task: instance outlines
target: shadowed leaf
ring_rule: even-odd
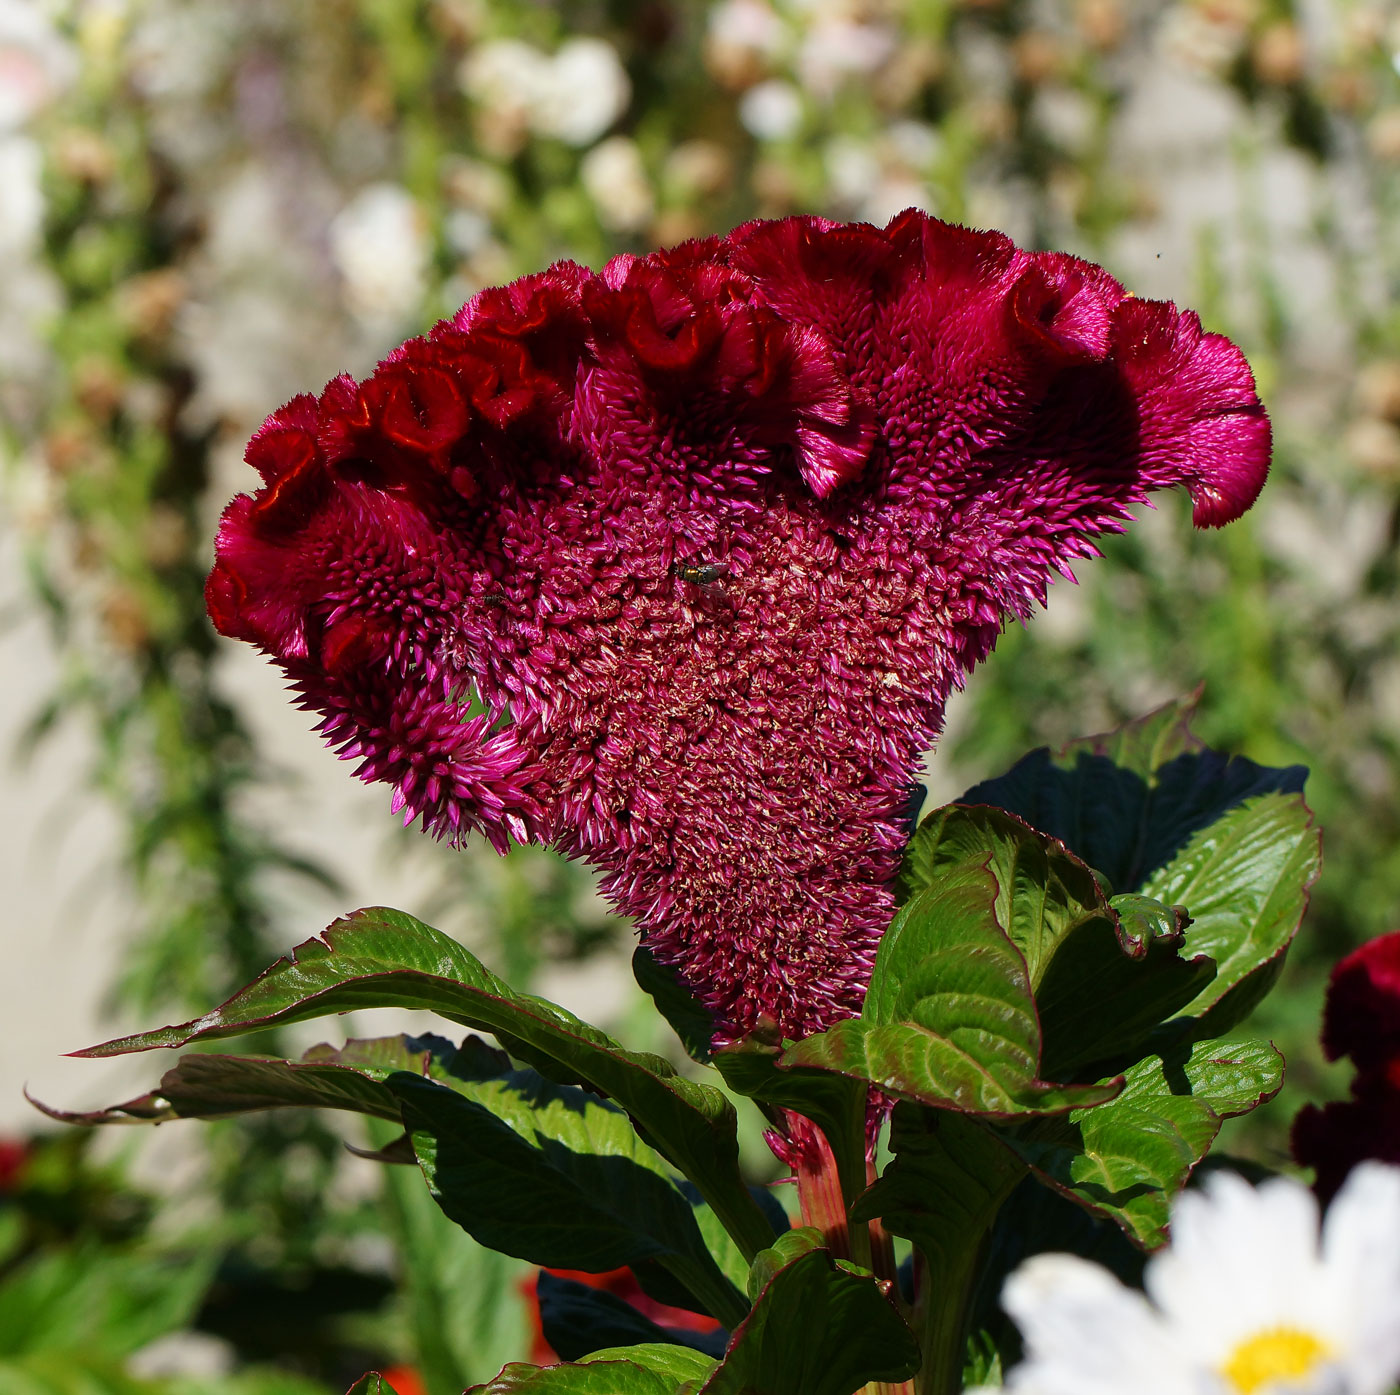
[[[1077,740],[1052,753],[1047,747],[1031,753],[1001,776],[970,788],[959,803],[993,805],[1018,815],[1034,827],[1054,837],[1107,878],[1116,893],[1141,889],[1153,872],[1167,864],[1195,834],[1247,799],[1273,792],[1300,794],[1308,771],[1303,767],[1271,768],[1209,750],[1189,730],[1198,694],[1162,707],[1111,732]]]
[[[722,1362],[700,1389],[706,1395],[848,1395],[870,1381],[901,1381],[913,1375],[919,1362],[918,1343],[872,1275],[836,1264],[827,1250],[811,1247],[812,1232],[792,1231],[754,1264],[763,1282],[749,1317],[735,1330]]]
[[[425,1009],[472,1028],[493,1032],[512,1053],[562,1083],[585,1082],[618,1102],[645,1131],[649,1141],[698,1188],[749,1257],[772,1240],[772,1228],[749,1195],[739,1173],[734,1106],[716,1089],[685,1080],[660,1056],[626,1051],[610,1038],[553,1003],[513,991],[455,941],[402,912],[379,908],[355,913],[304,944],[214,1011],[190,1022],[112,1041],[78,1054],[104,1056],[236,1035],[262,1027],[371,1007]]]
[[[1039,1120],[1020,1129],[998,1131],[1045,1181],[1093,1212],[1115,1220],[1135,1243],[1150,1250],[1164,1242],[1169,1205],[1212,1144],[1224,1119],[1245,1113],[1276,1095],[1283,1078],[1283,1057],[1268,1042],[1210,1042],[1165,1046],[1127,1071],[1124,1091],[1109,1104],[1050,1120]]]
[[[541,1326],[546,1342],[563,1361],[578,1361],[600,1351],[638,1344],[679,1346],[716,1359],[722,1352],[728,1335],[721,1329],[705,1333],[666,1329],[616,1295],[542,1270],[536,1283]]]
[[[639,1139],[623,1111],[577,1088],[552,1085],[532,1071],[518,1071],[460,1093],[404,1072],[389,1077],[388,1085],[402,1105],[404,1121],[432,1193],[445,1214],[487,1247],[546,1267],[603,1272],[648,1259],[662,1263],[720,1320],[732,1322],[743,1316],[746,1304],[712,1259],[687,1199],[670,1179],[660,1158]]]

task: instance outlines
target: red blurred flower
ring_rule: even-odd
[[[0,1195],[14,1191],[20,1183],[30,1152],[30,1145],[25,1140],[4,1138],[0,1138]]]
[[[1200,525],[1224,524],[1252,503],[1266,474],[1270,429],[1239,350],[1170,305],[1133,299],[1104,271],[1064,255],[1021,252],[1001,235],[958,229],[911,210],[883,229],[806,218],[756,224],[644,258],[617,257],[598,275],[569,263],[476,297],[455,318],[394,352],[363,385],[344,377],[274,413],[248,448],[264,485],[229,505],[207,594],[216,626],[274,656],[360,777],[390,782],[396,807],[439,834],[546,842],[604,868],[603,889],[716,1014],[721,1037],[739,1036],[766,1015],[798,1037],[858,1010],[891,895],[915,771],[941,725],[945,697],[990,650],[1003,624],[1042,603],[1051,572],[1065,572],[1154,488],[1186,486]]]
[[[384,1370],[380,1374],[397,1395],[428,1395],[426,1386],[422,1377],[415,1368],[408,1366],[396,1366]]]
[[[1331,974],[1325,1005],[1322,1040],[1329,1061],[1348,1057],[1363,1071],[1384,1067],[1400,1058],[1400,930],[1374,939],[1340,961]]]
[[[1333,1196],[1355,1164],[1368,1158],[1400,1165],[1400,934],[1399,930],[1370,941],[1338,963],[1331,974],[1325,1006],[1322,1044],[1329,1061],[1349,1057],[1357,1067],[1349,1099],[1320,1108],[1309,1104],[1299,1112],[1292,1129],[1292,1149],[1299,1164],[1316,1168],[1316,1189],[1324,1200]]]
[[[643,1291],[629,1267],[603,1273],[550,1269],[548,1273],[612,1294],[661,1327],[691,1332],[706,1333],[717,1331],[721,1325],[716,1319],[658,1302]],[[531,1346],[528,1361],[537,1366],[556,1364],[561,1360],[545,1339],[539,1306],[538,1289],[539,1271],[520,1282],[520,1291],[525,1298],[531,1325]]]

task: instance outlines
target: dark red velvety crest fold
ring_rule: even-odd
[[[1316,1168],[1316,1189],[1325,1200],[1336,1192],[1356,1163],[1369,1159],[1400,1165],[1400,932],[1392,932],[1369,941],[1340,961],[1330,976],[1324,1010],[1322,1045],[1330,1061],[1349,1057],[1357,1067],[1349,1099],[1322,1106],[1306,1105],[1295,1120],[1292,1135],[1293,1153],[1299,1164]]]
[[[1117,308],[1114,318],[1114,349],[1138,412],[1141,470],[1150,487],[1185,482],[1193,502],[1193,517],[1197,526],[1220,526],[1239,517],[1257,498],[1266,477],[1271,445],[1270,421],[1257,397],[1252,373],[1239,349],[1222,335],[1203,332],[1198,316],[1164,303],[1129,299]]]
[[[757,224],[645,257],[618,257],[597,274],[569,262],[476,297],[454,318],[397,350],[363,383],[344,376],[273,415],[248,448],[262,486],[228,506],[207,593],[216,626],[273,656],[360,776],[392,785],[394,806],[440,835],[544,841],[601,869],[603,890],[714,1012],[720,1038],[737,1037],[767,1018],[797,1037],[858,1011],[880,934],[889,918],[910,785],[940,727],[946,695],[991,648],[1003,624],[1043,601],[1047,584],[1155,488],[1188,488],[1198,523],[1223,523],[1250,503],[1267,470],[1268,426],[1239,351],[1172,307],[1135,301],[1101,268],[907,212],[883,229],[804,218]]]
[[[1371,940],[1341,960],[1331,973],[1325,1007],[1322,1040],[1325,1051],[1330,1061],[1348,1057],[1364,1070],[1382,1067],[1400,1057],[1400,932],[1393,932]]]
[[[1372,1073],[1357,1079],[1351,1098],[1321,1106],[1305,1105],[1294,1120],[1290,1141],[1294,1158],[1301,1166],[1315,1168],[1315,1189],[1325,1202],[1339,1190],[1351,1170],[1360,1162],[1371,1160],[1400,1166],[1400,1081],[1385,1073]]]

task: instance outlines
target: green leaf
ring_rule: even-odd
[[[797,1043],[784,1052],[781,1065],[829,1070],[873,1083],[891,1095],[931,1106],[996,1117],[1052,1112],[1100,1103],[1116,1095],[1118,1084],[1069,1085],[1040,1078],[1041,1031],[1024,958],[999,924],[994,910],[1000,890],[983,856],[944,869],[930,888],[917,894],[899,911],[880,944],[862,1016]]]
[[[749,1257],[772,1240],[772,1228],[745,1188],[739,1169],[735,1109],[719,1090],[685,1080],[660,1056],[626,1051],[606,1035],[556,1005],[510,989],[458,943],[404,913],[380,908],[358,912],[332,925],[321,938],[309,940],[216,1010],[188,1023],[112,1041],[78,1054],[105,1056],[237,1035],[259,1028],[370,1007],[426,1009],[474,1029],[493,1032],[511,1052],[563,1083],[584,1081],[618,1102],[640,1124],[655,1147],[698,1188]]]
[[[0,1358],[80,1351],[95,1359],[119,1359],[188,1323],[209,1284],[217,1257],[212,1251],[171,1257],[135,1252],[113,1251],[85,1245],[41,1250],[6,1274],[0,1289]]]
[[[395,1389],[380,1373],[372,1372],[362,1377],[347,1393],[347,1395],[397,1395]]]
[[[924,1256],[935,1282],[946,1283],[946,1276],[962,1273],[975,1257],[980,1238],[990,1229],[1004,1200],[1027,1173],[1027,1164],[1003,1141],[974,1120],[945,1111],[933,1111],[902,1103],[896,1105],[891,1122],[890,1147],[894,1157],[882,1175],[861,1198],[853,1212],[854,1220],[881,1219],[886,1229],[913,1242]]]
[[[491,1382],[471,1387],[464,1395],[677,1395],[680,1383],[673,1378],[637,1361],[622,1359],[608,1359],[541,1367],[517,1363],[508,1364]]]
[[[687,1196],[706,1246],[719,1269],[740,1293],[745,1292],[750,1266],[711,1208],[695,1194]],[[707,1311],[694,1296],[677,1283],[673,1276],[650,1261],[630,1266],[642,1289],[651,1297],[667,1305],[699,1312]],[[768,1200],[769,1209],[781,1212],[781,1207],[775,1202]],[[786,1224],[786,1216],[781,1216],[782,1223]]]
[[[327,1395],[325,1383],[272,1367],[264,1366],[242,1369],[230,1375],[176,1378],[170,1385],[162,1382],[158,1389],[161,1395]],[[385,1380],[379,1388],[383,1395],[396,1395],[391,1385]]]
[[[700,1064],[708,1064],[712,1056],[712,1042],[715,1026],[713,1017],[683,984],[673,969],[658,962],[644,944],[638,944],[632,959],[633,972],[638,985],[648,994],[674,1031],[689,1056]]]
[[[780,1067],[781,1048],[770,1039],[756,1035],[714,1054],[713,1062],[731,1090],[758,1101],[775,1120],[779,1110],[792,1110],[817,1124],[826,1136],[839,1167],[844,1169],[841,1181],[846,1196],[854,1197],[865,1185],[864,1165],[867,1089],[864,1079],[854,1079],[824,1071]]]
[[[565,1361],[581,1361],[600,1351],[625,1346],[662,1344],[681,1345],[717,1355],[716,1342],[721,1349],[727,1333],[716,1331],[703,1337],[693,1333],[683,1335],[678,1331],[670,1331],[616,1294],[542,1269],[537,1271],[536,1290],[540,1326],[545,1340],[559,1358]]]
[[[156,1395],[151,1385],[126,1375],[117,1362],[74,1352],[42,1352],[15,1359],[0,1358],[0,1390],[6,1395]]]
[[[952,805],[931,812],[919,826],[907,847],[895,890],[901,903],[936,886],[950,870],[982,860],[998,883],[994,906],[998,922],[1023,954],[1032,985],[1038,984],[1050,959],[1061,940],[1081,924],[1098,918],[1116,928],[1117,919],[1091,869],[1060,844],[1013,815],[996,808]]]
[[[602,1272],[652,1258],[663,1263],[724,1322],[741,1319],[746,1305],[712,1260],[688,1202],[670,1179],[660,1158],[639,1139],[623,1111],[576,1088],[553,1085],[532,1071],[520,1071],[457,1092],[404,1072],[388,1077],[429,1186],[443,1211],[484,1246],[547,1267]]]
[[[1026,756],[1004,775],[972,787],[958,803],[994,805],[1020,816],[1034,827],[1055,838],[1107,878],[1117,893],[1144,889],[1150,875],[1170,862],[1196,833],[1248,799],[1273,792],[1300,795],[1307,772],[1302,766],[1274,769],[1206,749],[1188,730],[1199,695],[1173,702],[1112,732],[1078,740],[1053,753],[1044,748]]]
[[[352,1040],[339,1050],[324,1045],[311,1048],[301,1061],[195,1053],[180,1058],[154,1092],[106,1109],[84,1113],[65,1112],[38,1105],[49,1116],[73,1124],[158,1123],[178,1118],[216,1118],[282,1107],[323,1107],[355,1112],[398,1122],[400,1115],[398,1101],[382,1082],[394,1070],[409,1070],[438,1078],[448,1073],[444,1062],[457,1059],[458,1048],[444,1038],[399,1036],[370,1040]],[[498,1069],[509,1069],[509,1059],[494,1051]],[[471,1039],[481,1050],[492,1051],[477,1039]]]
[[[1274,983],[1307,904],[1308,892],[1320,869],[1320,839],[1302,795],[1305,767],[1270,768],[1206,749],[1188,731],[1195,698],[1171,704],[1112,733],[1075,742],[1053,755],[1047,749],[1030,754],[1003,776],[974,787],[963,798],[1007,809],[1058,840],[1104,875],[1120,893],[1138,892],[1165,905],[1184,905],[1192,920],[1185,948],[1216,960],[1217,973],[1181,1010],[1204,1019],[1195,1029],[1197,1038],[1221,1035],[1242,1021]]]
[[[779,1257],[762,1256],[756,1261],[769,1275],[749,1315],[734,1333],[722,1362],[701,1388],[704,1395],[848,1395],[869,1381],[902,1381],[913,1375],[919,1364],[918,1343],[873,1276],[838,1266],[827,1250],[810,1247],[804,1232],[789,1232],[775,1248]]]
[[[1299,793],[1274,793],[1252,798],[1196,833],[1178,855],[1148,878],[1143,890],[1160,901],[1185,903],[1193,919],[1188,938],[1191,949],[1211,956],[1217,963],[1217,975],[1184,1010],[1184,1014],[1202,1019],[1195,1032],[1198,1037],[1220,1036],[1242,1021],[1272,987],[1307,906],[1309,891],[1321,868],[1321,840],[1312,815]]]
[[[487,1378],[529,1346],[528,1317],[517,1286],[531,1272],[524,1263],[486,1248],[457,1226],[447,1223],[424,1183],[410,1144],[407,1160],[415,1166],[378,1169],[382,1193],[380,1212],[397,1253],[412,1258],[400,1268],[400,1308],[413,1345],[414,1361],[429,1392],[456,1392]],[[367,1119],[368,1142],[381,1146],[403,1133],[401,1116],[393,1122]]]
[[[195,1053],[183,1057],[164,1075],[158,1090],[108,1109],[83,1113],[61,1112],[39,1103],[41,1111],[64,1122],[85,1125],[162,1122],[177,1118],[215,1118],[282,1107],[332,1108],[400,1122],[400,1103],[383,1082],[396,1071],[408,1071],[456,1088],[455,1082],[482,1080],[512,1070],[510,1057],[472,1036],[459,1047],[444,1037],[426,1034],[417,1038],[404,1035],[372,1039],[353,1039],[338,1049],[322,1043],[307,1050],[301,1061]]]
[[[914,896],[934,887],[949,870],[985,857],[997,883],[996,919],[1023,955],[1039,1015],[1043,1044],[1041,1072],[1050,1079],[1064,1079],[1084,1064],[1125,1058],[1156,1026],[1195,998],[1216,971],[1206,956],[1182,960],[1184,914],[1138,894],[1108,899],[1091,869],[1057,842],[998,808],[951,806],[933,812],[917,830],[907,850],[899,882],[902,895]]]
[[[1224,1119],[1246,1113],[1274,1096],[1282,1084],[1282,1057],[1268,1042],[1208,1042],[1166,1046],[1128,1070],[1123,1093],[1107,1105],[998,1132],[1043,1179],[1094,1213],[1113,1218],[1136,1244],[1150,1250],[1164,1241],[1170,1203],[1213,1142]]]
[[[981,1257],[1001,1207],[1028,1169],[1023,1159],[978,1121],[946,1111],[932,1111],[900,1102],[892,1114],[890,1139],[893,1161],[855,1206],[851,1219],[865,1221],[880,1217],[886,1230],[911,1240],[924,1261],[925,1272],[920,1281],[926,1293],[924,1380],[930,1389],[955,1388],[967,1347],[967,1328]]]
[[[825,1248],[822,1232],[814,1226],[795,1227],[777,1238],[773,1246],[756,1257],[748,1278],[749,1299],[756,1302],[763,1290],[779,1271],[806,1253]]]
[[[690,1348],[668,1344],[651,1343],[601,1350],[585,1359],[585,1363],[625,1360],[663,1377],[678,1383],[703,1380],[716,1366],[716,1360]]]

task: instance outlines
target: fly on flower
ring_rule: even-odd
[[[670,568],[671,574],[711,599],[729,599],[723,583],[730,574],[729,564],[722,562],[712,562],[700,564],[687,562],[673,562]]]

